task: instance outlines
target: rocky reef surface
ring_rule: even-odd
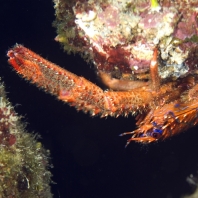
[[[59,41],[67,52],[80,53],[85,60],[94,63],[97,69],[111,74],[118,78],[122,78],[127,75],[129,78],[138,79],[150,78],[143,75],[148,72],[151,59],[153,55],[153,51],[157,46],[159,53],[159,74],[162,79],[183,77],[197,70],[198,52],[197,44],[198,40],[198,1],[174,0],[176,1],[166,0],[135,0],[137,1],[125,0],[121,1],[117,0],[82,0],[78,1],[72,0],[54,0],[56,12],[56,20],[53,25],[57,28],[57,35],[56,40]]]
[[[51,176],[52,176],[49,170],[50,166],[48,162],[49,160],[49,151],[45,150],[40,142],[38,142],[38,135],[28,133],[25,131],[25,127],[22,123],[19,117],[7,99],[4,89],[4,85],[0,81],[0,197],[3,198],[51,198],[52,196],[50,188]]]

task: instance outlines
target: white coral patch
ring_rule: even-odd
[[[146,46],[145,44],[141,44],[137,46],[135,46],[133,47],[131,51],[131,52],[134,56],[135,58],[147,60],[151,60],[153,56],[153,53],[152,46]]]

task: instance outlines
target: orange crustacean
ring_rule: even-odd
[[[198,123],[198,71],[197,67],[198,61],[198,35],[197,31],[198,27],[198,9],[197,11],[198,1],[194,1],[189,3],[185,1],[155,1],[157,0],[132,2],[127,0],[122,3],[118,1],[97,1],[75,2],[77,1],[66,2],[62,0],[54,0],[55,4],[57,20],[53,23],[57,28],[58,35],[55,40],[60,42],[68,52],[79,53],[89,62],[94,64],[102,81],[108,88],[108,90],[104,90],[82,77],[80,77],[50,62],[28,49],[21,45],[17,44],[8,51],[9,62],[20,75],[61,100],[85,112],[90,112],[91,116],[100,115],[101,117],[112,116],[116,117],[121,115],[126,116],[129,114],[137,115],[137,130],[130,132],[124,132],[121,136],[129,134],[133,136],[128,140],[127,145],[132,141],[147,143],[162,139],[162,140],[188,129]],[[187,23],[189,26],[188,30],[186,27]]]

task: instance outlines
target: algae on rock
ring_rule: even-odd
[[[9,197],[16,198],[48,198],[52,197],[50,190],[51,174],[49,170],[49,165],[48,161],[49,155],[49,151],[45,150],[41,144],[41,143],[36,140],[35,135],[30,134],[25,131],[25,128],[16,112],[7,99],[5,93],[4,86],[0,80],[0,198],[5,198]]]

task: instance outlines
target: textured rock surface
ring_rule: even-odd
[[[49,184],[51,180],[51,174],[48,169],[49,167],[48,161],[49,155],[49,151],[47,151],[42,147],[41,143],[36,140],[34,136],[26,132],[25,133],[24,125],[21,123],[20,118],[15,112],[13,108],[8,101],[5,94],[4,87],[0,81],[0,179],[0,198],[6,198],[10,197],[15,198],[48,198],[52,197]]]
[[[97,69],[112,73],[119,73],[121,77],[126,73],[132,78],[138,78],[139,74],[148,72],[150,61],[152,57],[155,46],[159,49],[160,74],[161,78],[165,78],[172,77],[176,78],[187,74],[195,70],[197,66],[197,60],[192,60],[197,52],[197,48],[198,32],[197,34],[198,22],[197,16],[198,12],[198,0],[190,1],[180,0],[172,1],[168,0],[154,1],[143,0],[139,1],[134,1],[126,0],[122,1],[82,0],[80,1],[54,0],[56,12],[56,20],[54,24],[57,28],[58,35],[55,39],[62,43],[67,52],[79,53],[87,60],[94,63]]]

